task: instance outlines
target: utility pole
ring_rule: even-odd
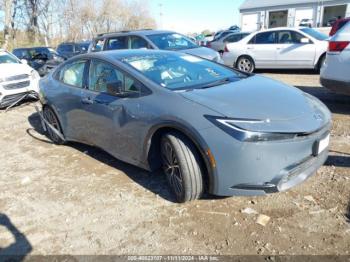
[[[163,29],[163,13],[162,8],[163,10],[163,4],[161,3],[157,4],[159,5],[159,25],[160,29]]]

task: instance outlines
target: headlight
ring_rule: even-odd
[[[31,79],[34,80],[41,78],[40,77],[37,71],[36,70],[32,70],[31,73]]]
[[[287,133],[265,132],[258,132],[245,129],[239,127],[239,124],[245,123],[246,124],[262,124],[266,123],[266,124],[270,123],[270,120],[250,119],[242,119],[224,118],[212,116],[204,116],[215,125],[236,139],[240,141],[251,142],[272,141],[281,140],[292,139],[300,135],[296,133]]]

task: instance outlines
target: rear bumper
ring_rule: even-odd
[[[332,91],[336,93],[347,95],[350,95],[350,82],[339,81],[337,80],[327,79],[323,77],[321,77],[320,81],[322,85],[323,86]]]

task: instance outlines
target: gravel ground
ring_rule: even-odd
[[[80,144],[70,144],[66,146],[57,146],[50,143],[40,129],[39,118],[31,104],[20,106],[6,113],[0,112],[0,252],[6,253],[41,254],[190,254],[236,255],[257,254],[270,255],[287,254],[350,254],[350,225],[349,220],[350,182],[350,98],[332,94],[319,86],[318,76],[310,72],[270,71],[263,74],[296,86],[320,98],[332,110],[334,120],[331,138],[331,151],[329,159],[316,175],[303,184],[287,192],[261,197],[243,197],[221,198],[210,197],[186,204],[175,204],[162,173],[149,173],[115,159],[100,150]],[[271,218],[265,226],[256,223],[262,214]]]

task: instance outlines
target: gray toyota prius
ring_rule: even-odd
[[[179,202],[184,202],[200,198],[204,192],[221,196],[248,195],[261,195],[288,190],[304,181],[313,174],[327,160],[331,123],[331,115],[327,107],[314,97],[295,88],[262,76],[240,72],[201,58],[182,53],[154,50],[125,50],[100,52],[77,56],[65,62],[40,82],[40,99],[43,106],[43,115],[48,135],[56,144],[62,144],[68,141],[76,141],[99,147],[118,159],[151,171],[162,167],[173,192]]]

